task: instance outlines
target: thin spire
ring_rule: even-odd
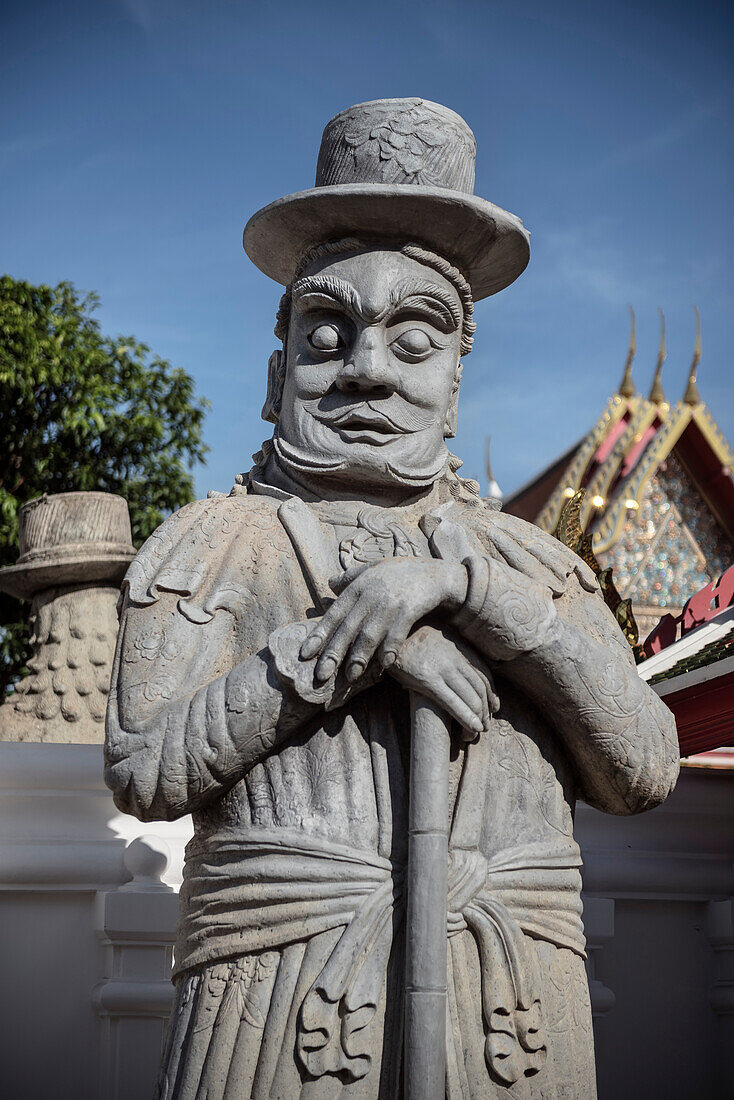
[[[618,392],[622,396],[629,398],[635,395],[636,389],[632,377],[631,367],[636,353],[636,320],[634,310],[630,304],[631,326],[629,348],[623,376]]]
[[[666,342],[665,319],[662,309],[660,309],[661,327],[661,336],[655,372],[649,396],[649,400],[655,404],[659,405],[665,403],[665,396],[661,380],[662,368],[667,356],[666,347]]]
[[[700,316],[698,308],[694,304],[693,308],[696,316],[696,340],[693,358],[690,369],[687,386],[684,396],[684,403],[694,406],[701,403],[701,399],[696,380],[697,369],[701,356],[701,329]]]
[[[490,459],[490,437],[488,436],[485,443],[486,474],[488,485],[488,497],[502,500],[504,495],[498,484],[494,478],[492,471]]]

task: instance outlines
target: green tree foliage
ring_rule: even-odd
[[[44,493],[98,489],[123,495],[129,503],[134,543],[139,546],[169,512],[190,501],[195,493],[191,468],[202,460],[208,448],[201,441],[206,401],[196,398],[193,380],[186,372],[151,354],[149,348],[130,337],[114,339],[104,336],[92,314],[99,301],[94,293],[83,297],[70,283],[39,287],[4,275],[0,280],[0,565],[13,564],[17,557],[18,508],[24,503]],[[0,593],[0,697],[19,675],[27,657],[27,607]]]

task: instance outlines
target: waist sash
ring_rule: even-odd
[[[181,895],[183,914],[178,927],[175,974],[232,956],[279,948],[340,927],[345,929],[301,1006],[297,1037],[297,1056],[311,1077],[342,1072],[349,1081],[364,1077],[371,1067],[370,1044],[366,1030],[378,1006],[390,951],[395,913],[399,916],[404,903],[404,868],[374,853],[357,850],[291,829],[227,828],[190,843]],[[530,937],[546,940],[584,955],[578,847],[570,837],[508,849],[488,861],[476,848],[454,847],[450,850],[448,936],[469,928],[477,940],[482,967],[482,1006],[487,1032],[485,1054],[492,1076],[506,1084],[540,1070],[546,1054],[537,959]]]

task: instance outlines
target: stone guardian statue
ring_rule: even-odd
[[[193,813],[196,833],[188,848],[175,959],[176,1001],[156,1096],[160,1099],[392,1100],[402,1096],[594,1100],[595,1076],[580,897],[580,854],[572,834],[576,798],[613,814],[634,814],[660,804],[676,781],[679,751],[672,716],[645,683],[588,567],[555,539],[482,499],[445,444],[455,433],[462,360],[473,346],[473,303],[508,286],[528,264],[528,238],[520,220],[473,194],[475,140],[464,120],[442,106],[414,98],[360,104],[334,117],[324,131],[314,188],[279,200],[255,214],[245,229],[245,250],[259,268],[285,287],[275,327],[283,346],[270,357],[264,417],[275,430],[231,492],[183,507],[148,540],[127,573],[107,723],[106,776],[118,806],[146,821]],[[418,949],[426,928],[413,918],[406,944],[406,905],[419,890],[434,900],[445,958],[442,1029],[423,1028],[426,1087],[404,1070],[405,958]],[[448,852],[427,867],[437,886],[408,874],[409,787],[448,834]],[[448,731],[442,787],[435,797],[415,771],[420,714],[430,709]],[[435,1081],[435,1050],[445,1068]]]

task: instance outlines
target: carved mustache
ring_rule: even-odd
[[[334,408],[324,408],[320,401],[305,402],[306,409],[318,420],[336,428],[349,421],[361,421],[367,426],[379,427],[386,424],[398,432],[406,434],[418,432],[431,426],[434,422],[434,416],[409,404],[396,393],[389,397],[377,400],[354,402],[339,405]]]

